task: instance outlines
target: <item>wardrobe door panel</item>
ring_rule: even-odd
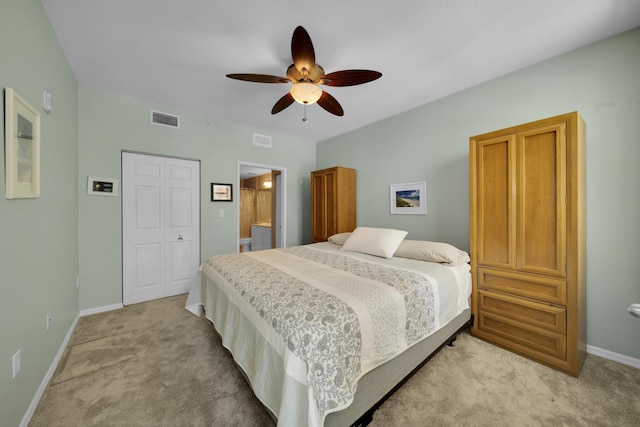
[[[322,241],[326,231],[326,214],[325,216],[326,208],[326,182],[324,174],[312,174],[311,181],[312,213],[312,242]]]
[[[478,264],[513,270],[516,266],[515,201],[515,186],[514,161],[515,151],[514,147],[515,135],[511,135],[478,142],[477,151],[477,229]]]
[[[312,225],[312,243],[326,241],[331,235],[344,232],[352,232],[356,226],[356,170],[340,166],[311,172]]]
[[[517,235],[518,247],[517,270],[566,278],[566,161],[565,124],[561,123],[525,132],[518,132],[518,202]]]

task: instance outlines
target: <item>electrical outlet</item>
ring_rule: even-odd
[[[52,320],[52,315],[49,313],[47,313],[46,318],[46,329],[49,330],[52,324],[53,318]]]
[[[13,355],[12,360],[13,374],[13,378],[15,378],[19,372],[21,368],[21,352],[19,348],[18,351]]]

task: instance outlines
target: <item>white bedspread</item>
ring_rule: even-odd
[[[341,251],[329,242],[299,247],[218,256],[207,259],[202,266],[203,288],[193,287],[186,307],[197,313],[196,307],[202,305],[223,338],[223,344],[231,350],[237,362],[247,374],[255,393],[279,419],[279,425],[293,425],[305,418],[310,426],[322,426],[326,414],[346,408],[351,402],[360,377],[429,335],[468,307],[470,285],[468,265],[453,267],[402,258],[386,259]],[[255,332],[242,331],[241,336],[253,336],[250,341],[263,342],[270,351],[255,351],[255,343],[242,344],[237,330],[245,323],[252,323]],[[303,402],[288,389],[289,380],[299,383],[307,392]],[[271,379],[269,365],[281,363],[287,379]],[[247,353],[270,354],[272,349],[280,360],[255,361]],[[230,312],[223,315],[242,320],[235,324],[222,317],[221,311]],[[305,416],[293,413],[300,409],[307,411]],[[225,303],[219,301],[223,294]]]

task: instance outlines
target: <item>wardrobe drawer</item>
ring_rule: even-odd
[[[554,306],[485,290],[480,290],[478,294],[478,310],[488,311],[511,318],[525,324],[562,334],[566,334],[566,308]]]
[[[506,348],[521,352],[526,355],[536,357],[535,353],[548,355],[561,360],[566,360],[566,335],[557,333],[535,327],[495,313],[481,310],[478,314],[478,328],[479,336],[494,342]]]
[[[566,281],[558,279],[497,270],[484,268],[478,268],[478,287],[498,291],[566,306],[567,300]]]

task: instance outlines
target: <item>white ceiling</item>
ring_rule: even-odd
[[[315,142],[321,141],[424,104],[527,66],[636,27],[640,26],[640,0],[322,0],[41,0],[80,86],[118,93],[258,128],[261,133],[282,133]],[[231,80],[224,76],[229,73],[256,73],[284,76],[291,59],[291,39],[293,31],[298,24],[306,28],[313,42],[317,61],[327,73],[345,69],[369,69],[382,72],[382,78],[364,85],[349,87],[324,87],[341,103],[345,113],[343,117],[332,116],[317,105],[307,107],[308,123],[302,123],[303,106],[296,103],[277,115],[270,114],[272,106],[289,90],[289,84],[263,84]]]

